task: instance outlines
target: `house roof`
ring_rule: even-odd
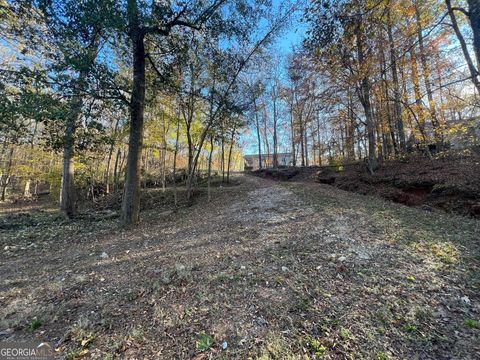
[[[244,159],[256,159],[260,156],[257,154],[251,154],[247,155],[243,155]],[[290,153],[277,153],[277,157],[287,157],[293,155]],[[263,158],[268,157],[273,158],[274,154],[261,154],[262,159]]]

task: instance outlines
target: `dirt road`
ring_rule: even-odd
[[[480,357],[480,329],[479,221],[435,211],[429,212],[339,190],[327,185],[275,182],[248,176],[239,176],[240,185],[215,189],[212,203],[207,204],[201,199],[194,205],[173,212],[166,208],[152,208],[143,212],[143,222],[139,228],[127,231],[118,229],[116,219],[107,217],[96,222],[89,218],[70,222],[56,221],[56,214],[45,212],[11,213],[3,216],[0,243],[4,250],[0,257],[0,340],[37,339],[53,343],[61,355],[70,357],[159,359],[245,359],[249,357],[267,359],[323,358],[328,359],[472,359]]]

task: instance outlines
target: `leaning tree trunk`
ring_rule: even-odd
[[[471,26],[473,34],[473,45],[476,57],[477,63],[477,68],[480,68],[480,4],[478,0],[467,0],[469,6],[468,13]]]
[[[141,157],[143,138],[144,105],[145,97],[145,58],[144,35],[138,24],[138,12],[136,0],[129,0],[129,8],[131,23],[131,39],[133,47],[133,90],[129,107],[130,113],[130,127],[128,153],[127,159],[125,183],[123,194],[121,221],[122,225],[128,227],[139,223],[140,197],[140,183]]]
[[[461,32],[458,25],[454,11],[451,4],[451,0],[445,0],[447,7],[448,13],[450,17],[454,31],[461,46],[462,51],[470,73],[472,81],[474,84],[479,94],[480,94],[480,83],[478,79],[478,72],[470,56],[467,45]],[[473,6],[480,8],[480,5],[477,1]],[[480,18],[477,26],[480,26]],[[470,13],[470,20],[472,17],[472,13]],[[472,30],[474,25],[472,21]]]

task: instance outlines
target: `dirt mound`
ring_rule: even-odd
[[[441,157],[432,159],[419,156],[385,162],[372,176],[362,163],[341,167],[325,166],[321,167],[315,166],[302,168],[290,167],[275,169],[264,169],[251,172],[255,175],[276,180],[289,181],[317,182],[332,185],[341,189],[362,194],[377,195],[389,200],[411,206],[435,207],[465,215],[480,217],[480,155],[476,154],[468,154],[470,155]]]
[[[293,167],[280,167],[275,169],[271,168],[263,169],[256,170],[251,172],[253,175],[261,177],[275,180],[286,181],[290,180],[300,173],[300,169]]]
[[[376,173],[372,175],[359,165],[349,167],[343,171],[336,173],[333,177],[332,184],[344,190],[352,191],[364,194],[376,194],[390,200],[410,206],[416,206],[420,205],[436,207],[466,215],[480,216],[480,160],[478,156],[456,157],[433,159],[418,157],[402,160],[388,161]]]
[[[325,184],[332,184],[336,181],[337,177],[337,172],[332,169],[333,168],[326,167],[316,172],[316,181]]]

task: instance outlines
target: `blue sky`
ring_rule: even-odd
[[[306,30],[306,24],[301,21],[301,17],[303,17],[303,11],[299,11],[295,14],[292,14],[292,16],[284,31],[277,37],[272,45],[272,48],[280,58],[281,63],[284,63],[288,56],[294,49],[299,47],[304,37]],[[258,147],[255,126],[250,125],[240,137],[240,142],[243,146],[243,150],[244,154],[254,154],[258,153]],[[288,141],[281,141],[286,139],[282,139],[282,130],[285,120],[280,114],[281,119],[278,125],[280,135],[278,152],[290,151],[285,147],[288,147]],[[273,6],[277,8],[281,0],[273,0]],[[273,142],[270,138],[270,146],[273,146]],[[264,151],[262,143],[262,154]]]

